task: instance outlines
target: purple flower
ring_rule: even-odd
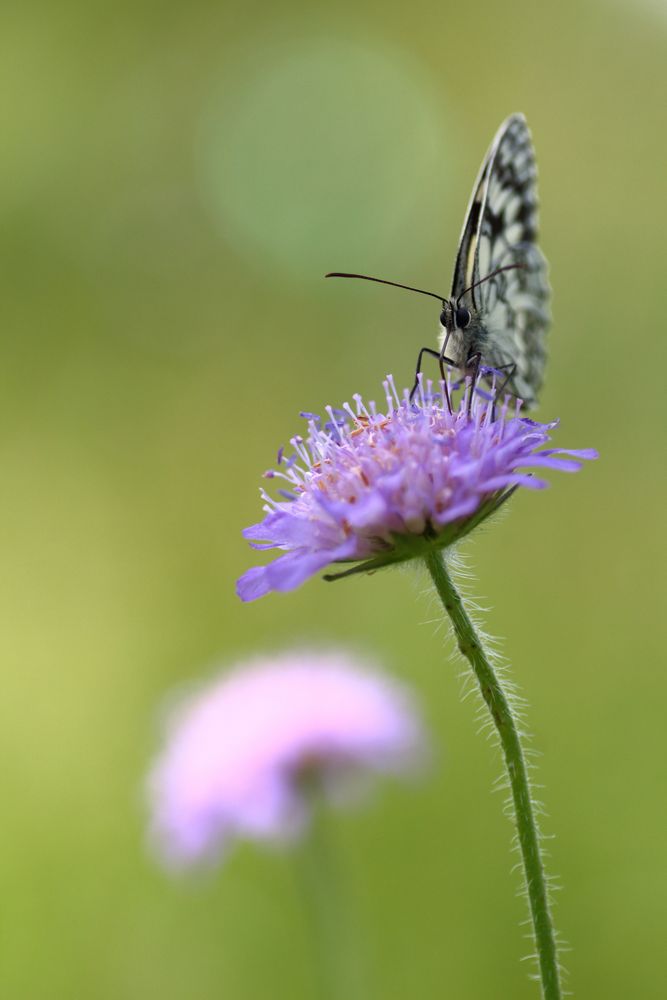
[[[384,383],[387,411],[380,413],[373,402],[366,406],[357,394],[354,409],[346,403],[341,411],[327,407],[329,420],[323,427],[319,419],[308,413],[308,436],[291,438],[293,452],[287,459],[280,449],[277,470],[264,474],[268,478],[281,478],[288,489],[280,489],[278,501],[262,490],[266,518],[242,532],[256,549],[278,548],[287,552],[268,565],[250,569],[237,582],[237,594],[247,602],[273,591],[290,591],[330,563],[365,561],[342,576],[419,556],[430,546],[446,547],[461,538],[502,504],[519,485],[537,490],[549,484],[526,471],[540,466],[570,472],[580,469],[580,460],[598,457],[593,450],[544,449],[558,421],[542,425],[520,415],[520,400],[495,402],[492,394],[476,391],[469,411],[465,394],[450,414],[443,387],[436,394],[421,385],[413,403],[406,389],[401,399],[390,376]]]
[[[181,703],[168,721],[165,746],[148,777],[152,811],[151,838],[162,858],[174,868],[215,858],[239,838],[283,842],[297,837],[307,824],[313,789],[334,800],[342,798],[368,772],[407,773],[420,759],[424,743],[419,721],[405,689],[340,652],[310,653],[300,651],[276,657],[255,659],[218,679]]]

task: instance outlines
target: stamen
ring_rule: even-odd
[[[396,404],[396,406],[400,408],[400,400],[395,384],[394,380],[393,375],[387,375],[387,381]]]
[[[421,391],[422,405],[426,409],[427,403],[432,406],[431,402],[433,397],[433,380],[429,378],[426,383],[426,390],[425,394],[422,387]]]

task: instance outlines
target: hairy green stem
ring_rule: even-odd
[[[507,697],[493,669],[475,628],[452,581],[441,553],[434,550],[426,555],[425,560],[431,577],[446,611],[451,620],[460,652],[469,662],[499,737],[507,770],[514,808],[514,816],[521,853],[534,932],[544,1000],[562,1000],[556,940],[549,905],[548,892],[526,762],[516,722]]]

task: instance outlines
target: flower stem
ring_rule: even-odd
[[[500,739],[512,794],[514,816],[521,853],[534,932],[544,1000],[562,1000],[556,940],[549,905],[548,892],[526,762],[517,726],[507,697],[493,669],[476,630],[452,581],[441,553],[433,550],[424,559],[439,596],[452,623],[460,652],[469,662]]]
[[[358,937],[354,932],[352,916],[344,898],[342,878],[330,840],[325,816],[318,802],[313,811],[312,826],[295,852],[296,872],[312,942],[318,985],[317,995],[322,1000],[353,1000],[363,995],[359,962]]]

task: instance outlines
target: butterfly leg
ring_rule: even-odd
[[[496,370],[506,372],[505,378],[502,384],[496,393],[496,398],[502,398],[502,395],[508,384],[510,383],[516,372],[517,366],[515,362],[499,366]]]
[[[422,359],[424,354],[427,354],[438,359],[443,382],[445,383],[445,396],[449,412],[452,413],[451,404],[447,387],[444,366],[445,364],[456,367],[455,363],[438,351],[424,346],[419,353],[416,368],[415,377],[415,381],[409,397],[411,403],[419,385],[419,378],[422,368]]]
[[[445,352],[450,334],[450,331],[448,331],[441,348],[438,357],[442,383],[448,411],[451,416],[452,410],[450,395],[445,369],[445,363],[450,367],[459,367],[454,361],[447,357]]]
[[[503,381],[499,388],[496,389],[494,396],[492,407],[492,419],[495,420],[496,416],[496,405],[499,400],[502,400],[505,389],[511,381],[518,367],[515,362],[504,363],[493,367],[493,371],[506,373]]]

